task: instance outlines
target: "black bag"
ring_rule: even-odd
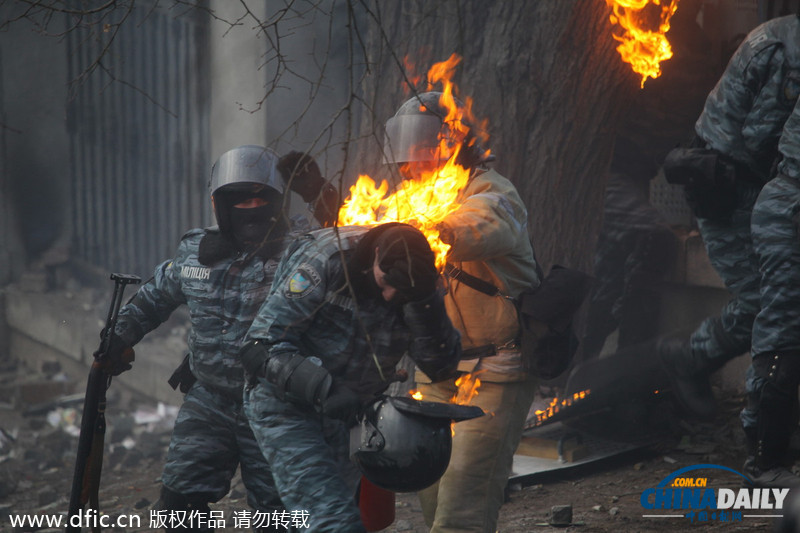
[[[539,271],[540,283],[538,287],[525,290],[514,300],[517,309],[520,326],[520,335],[518,339],[521,348],[523,364],[526,371],[543,379],[548,380],[556,378],[568,368],[578,347],[578,340],[572,329],[573,318],[589,291],[592,277],[582,272],[555,264],[546,277]],[[504,295],[496,286],[448,264],[445,273],[449,276],[480,292],[491,296]],[[546,327],[545,334],[541,334],[542,324]],[[483,351],[479,348],[472,351]]]
[[[520,341],[523,357],[523,363],[527,371],[545,380],[554,379],[568,369],[578,348],[578,339],[572,329],[573,317],[582,304],[590,289],[591,277],[583,272],[558,265],[554,265],[548,275],[541,280],[540,286],[523,291],[516,300],[520,326]],[[536,322],[545,325],[547,329],[543,336],[537,335]]]

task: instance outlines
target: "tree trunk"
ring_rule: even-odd
[[[601,219],[605,179],[621,104],[638,88],[638,79],[617,56],[609,16],[610,10],[602,0],[506,0],[502,1],[468,0],[436,2],[416,1],[368,3],[367,74],[363,82],[364,98],[372,112],[361,117],[361,132],[368,140],[359,147],[359,163],[377,165],[383,124],[408,97],[412,73],[402,65],[406,55],[423,75],[433,62],[446,60],[453,52],[464,58],[454,78],[461,97],[473,97],[476,118],[488,120],[488,146],[497,157],[494,167],[516,185],[529,210],[529,224],[537,255],[545,270],[555,262],[590,271],[594,246]]]

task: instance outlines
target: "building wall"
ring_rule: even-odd
[[[347,77],[341,42],[327,50],[326,3],[311,24],[299,25],[282,37],[282,50],[296,74],[283,77],[279,88],[265,101],[276,64],[270,60],[271,39],[254,28],[267,19],[269,2],[248,0],[246,17],[240,2],[209,0],[207,6],[218,14],[215,19],[199,11],[180,14],[139,1],[103,57],[103,68],[91,71],[109,36],[104,27],[83,25],[59,38],[42,35],[25,19],[9,25],[0,34],[0,209],[0,358],[14,358],[33,371],[49,360],[58,359],[78,385],[97,345],[113,287],[109,272],[125,272],[148,279],[155,265],[171,256],[185,230],[214,223],[206,186],[213,161],[224,151],[242,144],[268,145],[284,153],[290,149],[311,150],[326,167],[328,142],[339,155],[343,142],[328,135],[325,143],[314,145],[314,140],[349,87],[338,79],[325,83],[311,109],[308,81],[332,75]],[[116,381],[155,398],[180,402],[164,382],[186,351],[186,315],[178,312],[171,322],[160,327],[137,346],[136,370]],[[57,14],[48,29],[52,33],[63,32],[72,19]],[[13,5],[0,4],[0,22],[14,17]],[[297,196],[292,203],[293,212],[308,214]],[[322,72],[316,63],[336,66]]]

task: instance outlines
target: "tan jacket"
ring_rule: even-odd
[[[440,226],[442,240],[452,246],[448,256],[448,263],[499,288],[505,295],[516,297],[523,289],[539,283],[535,261],[527,228],[527,211],[513,184],[494,170],[478,170],[459,197],[460,207],[448,216]],[[449,317],[462,336],[463,350],[493,344],[501,346],[515,339],[518,333],[517,315],[513,302],[501,296],[489,296],[453,279],[447,279],[448,291],[445,301]],[[478,360],[463,361],[459,369],[469,372],[476,367],[487,367],[481,378],[488,381],[506,381],[524,378],[518,356],[512,361],[502,354]]]

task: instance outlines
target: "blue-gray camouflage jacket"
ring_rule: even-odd
[[[768,21],[754,29],[736,51],[719,81],[708,97],[704,109],[695,126],[696,133],[712,148],[747,166],[758,180],[765,182],[769,179],[777,154],[778,143],[784,124],[792,111],[800,93],[800,19],[793,14]]]
[[[346,278],[347,262],[359,239],[369,228],[352,226],[315,231],[295,241],[288,249],[277,270],[271,292],[248,333],[248,340],[258,340],[268,346],[270,356],[281,354],[299,354],[306,357],[317,357],[334,378],[358,393],[364,402],[384,391],[395,372],[395,366],[405,352],[431,376],[448,377],[455,369],[460,353],[460,337],[447,316],[441,294],[437,293],[422,302],[413,302],[400,306],[387,304],[379,297],[354,299]]]
[[[183,304],[188,306],[191,324],[188,340],[191,370],[199,381],[234,397],[240,397],[244,382],[243,371],[238,355],[245,335],[268,293],[278,264],[276,259],[263,260],[260,256],[243,254],[220,260],[211,266],[202,265],[198,259],[199,242],[207,232],[216,230],[194,229],[185,234],[173,259],[164,262],[156,267],[153,280],[141,287],[131,302],[120,310],[116,333],[131,346],[166,320],[177,307]]]

